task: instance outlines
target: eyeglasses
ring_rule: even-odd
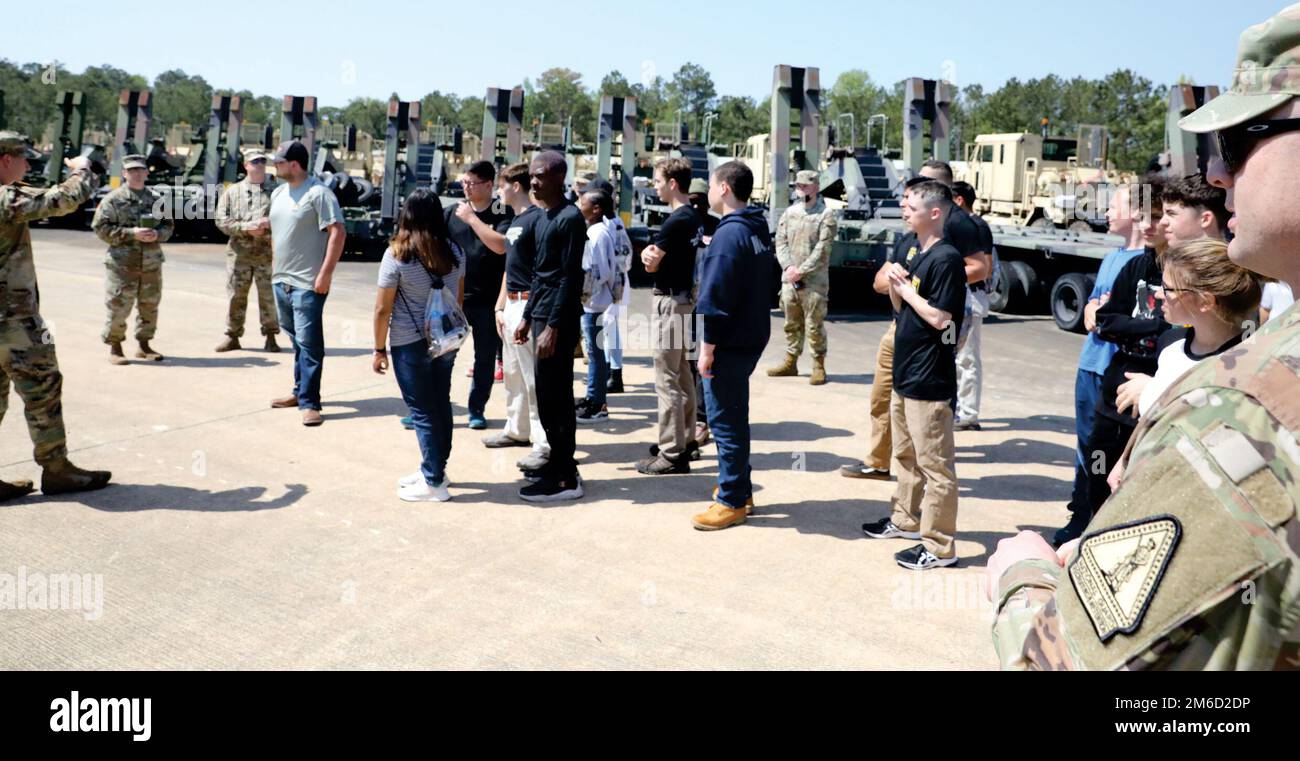
[[[461,184],[463,188],[471,188],[476,187],[480,185],[489,184],[489,181],[484,181],[462,180]]]
[[[1167,294],[1192,293],[1198,292],[1196,289],[1184,288],[1174,288],[1161,285],[1156,287],[1157,293],[1162,296]]]
[[[1300,118],[1253,121],[1215,132],[1221,158],[1224,163],[1224,169],[1230,175],[1235,175],[1240,169],[1259,141],[1280,134],[1300,130]]]

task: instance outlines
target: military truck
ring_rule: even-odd
[[[1106,187],[1128,178],[1115,171],[1107,162],[1108,137],[1104,127],[1084,124],[1075,137],[1056,136],[1048,137],[1027,132],[978,135],[973,144],[967,145],[964,165],[956,173],[956,179],[968,181],[976,190],[974,210],[988,221],[1020,226],[1034,226],[1045,230],[1067,229],[1079,232],[1105,231]]]

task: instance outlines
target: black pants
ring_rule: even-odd
[[[465,304],[464,311],[472,331],[474,354],[473,372],[468,402],[468,408],[471,414],[483,414],[490,397],[494,381],[496,359],[501,349],[501,339],[496,329],[494,304]]]
[[[1070,511],[1087,510],[1089,515],[1094,515],[1112,493],[1106,480],[1110,472],[1118,462],[1136,426],[1137,420],[1132,418],[1132,424],[1122,423],[1107,415],[1099,412],[1096,416],[1081,462],[1077,464],[1075,483],[1069,507]]]
[[[554,351],[549,358],[536,357],[536,393],[539,416],[551,450],[548,464],[543,471],[543,476],[555,480],[566,480],[577,476],[577,467],[575,457],[576,414],[573,387],[574,350],[580,339],[579,321],[575,318],[562,322],[557,328],[557,339]],[[541,321],[534,321],[533,326],[533,337],[539,337],[547,325]]]

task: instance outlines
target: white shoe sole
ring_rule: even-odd
[[[526,502],[540,503],[576,500],[581,498],[586,495],[580,483],[574,488],[548,495],[525,495],[520,492],[519,497]]]
[[[905,532],[900,530],[884,534],[877,534],[864,530],[864,534],[869,537],[875,539],[897,539],[920,540],[922,537],[920,532]]]
[[[935,562],[927,565],[923,565],[918,563],[907,563],[896,560],[896,564],[906,569],[913,570],[925,570],[950,566],[954,565],[959,561],[955,555],[954,557],[943,559],[939,559]]]
[[[445,492],[430,492],[422,491],[416,492],[408,488],[409,489],[399,489],[398,495],[399,499],[405,502],[443,502],[450,501],[451,495]]]

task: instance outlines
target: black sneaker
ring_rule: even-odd
[[[589,405],[578,411],[576,418],[576,422],[580,424],[592,424],[604,421],[608,419],[608,414],[607,407],[603,406],[595,409],[594,405]]]
[[[972,421],[957,421],[954,426],[954,430],[959,431],[982,431],[981,426],[978,422]]]
[[[700,449],[700,445],[694,440],[687,443],[684,454],[689,461],[699,461],[702,455]],[[660,448],[658,444],[654,444],[649,447],[649,454],[653,457],[657,457],[660,452]]]
[[[1080,537],[1088,527],[1092,516],[1087,509],[1073,511],[1067,525],[1057,530],[1054,534],[1051,542],[1053,547],[1058,549],[1066,543]]]
[[[544,475],[541,470],[529,469],[522,469],[522,477],[531,484],[534,484],[544,479]]]
[[[621,369],[612,370],[606,388],[607,393],[624,393],[624,387]]]
[[[926,549],[921,543],[895,554],[895,560],[899,566],[912,570],[924,570],[955,565],[958,561],[957,557],[939,558]]]
[[[579,413],[589,406],[591,401],[590,397],[586,397],[579,399],[575,400],[575,412],[579,412]]]
[[[651,475],[686,474],[690,473],[690,467],[689,458],[684,456],[672,461],[661,454],[656,456],[638,461],[635,466],[637,471],[642,474]]]
[[[884,470],[866,465],[865,463],[860,462],[854,464],[844,465],[839,468],[839,472],[843,477],[880,480],[891,480],[891,474],[888,470]]]
[[[521,489],[518,494],[520,498],[526,501],[540,503],[581,499],[584,495],[581,479],[575,475],[560,481],[544,478]]]
[[[899,538],[917,540],[921,538],[920,531],[902,531],[890,519],[886,518],[874,522],[862,524],[862,529],[867,536],[876,539],[888,539]]]

